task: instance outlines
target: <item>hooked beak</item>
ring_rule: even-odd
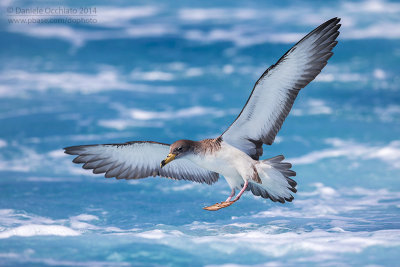
[[[175,159],[176,155],[176,154],[171,153],[169,154],[168,155],[165,160],[162,161],[160,165],[161,168],[165,166],[167,164]]]

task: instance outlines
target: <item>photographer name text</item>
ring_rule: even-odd
[[[76,8],[72,7],[64,7],[61,6],[57,7],[33,7],[28,8],[16,7],[8,7],[6,12],[10,15],[48,15],[52,16],[57,15],[96,15],[97,13],[97,8],[95,7],[80,7]]]

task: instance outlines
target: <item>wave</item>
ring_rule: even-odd
[[[71,72],[32,72],[19,69],[0,71],[0,98],[16,98],[29,97],[38,92],[43,93],[53,90],[59,90],[63,93],[72,94],[95,94],[113,91],[125,91],[162,94],[177,94],[178,88],[173,85],[175,81],[191,79],[202,76],[206,76],[220,79],[228,76],[237,74],[257,79],[269,64],[255,67],[249,63],[246,65],[242,62],[238,64],[227,64],[223,66],[213,65],[198,67],[179,62],[160,64],[155,69],[141,70],[134,69],[128,75],[114,69],[102,70],[93,73]],[[331,64],[316,78],[314,82],[325,83],[362,83],[375,89],[398,89],[395,80],[395,74],[390,70],[376,68],[366,73],[357,73],[350,70],[358,63],[351,61],[345,66],[338,64]],[[23,108],[0,114],[0,118],[52,111],[47,107],[41,107],[34,109]],[[213,99],[220,102],[222,97],[215,94]]]
[[[95,236],[97,241],[99,237],[112,239],[113,244],[121,244],[125,246],[129,240],[130,244],[149,244],[153,247],[159,245],[183,252],[189,252],[194,255],[218,254],[220,260],[229,264],[232,255],[252,255],[258,259],[267,257],[282,264],[308,262],[322,263],[327,259],[344,262],[343,255],[367,253],[369,248],[395,248],[400,246],[400,232],[393,210],[399,206],[400,192],[392,192],[385,189],[367,189],[359,187],[333,189],[321,183],[312,184],[313,190],[299,193],[299,197],[289,206],[275,205],[266,210],[244,216],[223,217],[212,222],[195,221],[184,225],[154,225],[142,224],[140,228],[122,229],[118,226],[104,224],[105,212],[94,215],[85,213],[63,219],[52,219],[14,210],[0,210],[0,238],[6,239],[15,236],[26,238],[45,235],[62,236],[75,236],[86,240]],[[120,262],[131,259],[121,255]],[[392,222],[389,230],[387,225],[388,221]],[[1,259],[7,255],[0,255]]]
[[[337,138],[331,138],[324,141],[333,147],[311,152],[302,156],[286,159],[290,162],[297,165],[306,164],[311,164],[328,159],[341,157],[351,161],[362,160],[380,160],[386,163],[391,167],[396,169],[400,168],[400,140],[395,140],[386,145],[379,146],[356,142],[354,141],[348,141]]]
[[[216,118],[223,117],[228,115],[237,114],[237,109],[231,109],[225,110],[212,107],[195,106],[174,110],[169,109],[162,111],[152,111],[140,109],[130,109],[126,108],[119,104],[117,108],[119,110],[120,118],[104,120],[99,120],[98,125],[119,130],[123,130],[129,127],[154,127],[159,128],[165,125],[164,121],[180,119],[181,118],[187,119],[188,118],[202,117],[206,116],[210,118]]]
[[[0,139],[0,148],[6,147],[8,144],[6,140],[2,139]]]
[[[99,217],[91,214],[81,214],[64,219],[54,219],[27,213],[21,211],[9,209],[2,209],[0,212],[1,217],[0,220],[0,239],[9,238],[15,236],[29,237],[36,236],[41,236],[45,235],[50,236],[76,236],[91,232],[96,232],[100,234],[107,234],[111,233],[116,234],[137,232],[139,230],[134,228],[125,230],[114,226],[99,226],[89,222],[99,221]]]
[[[231,42],[240,47],[249,46],[265,43],[292,43],[298,41],[309,29],[334,16],[341,15],[343,24],[341,40],[384,39],[400,39],[400,33],[400,4],[382,0],[368,0],[350,3],[346,2],[339,2],[321,6],[307,3],[284,6],[267,6],[239,8],[220,7],[167,9],[161,6],[127,6],[123,7],[111,6],[98,7],[98,23],[92,24],[87,28],[77,27],[69,25],[49,25],[41,24],[25,26],[16,24],[8,24],[7,31],[27,35],[36,38],[57,38],[71,43],[76,47],[81,47],[89,41],[93,41],[109,39],[161,37],[172,36],[202,43],[211,43],[225,41]],[[268,18],[268,23],[264,22],[264,18]],[[211,26],[204,29],[203,25]]]
[[[42,72],[31,72],[23,70],[9,70],[0,72],[0,81],[3,84],[0,88],[0,97],[24,97],[30,92],[44,92],[50,90],[61,90],[67,93],[75,93],[90,94],[113,90],[117,90],[141,92],[148,92],[164,94],[170,94],[175,92],[175,88],[162,86],[151,86],[135,83],[128,77],[114,70],[100,71],[94,74],[81,73],[75,72],[62,72],[58,73]]]
[[[35,250],[29,249],[21,253],[0,253],[0,258],[7,262],[7,264],[17,265],[26,264],[30,265],[34,264],[35,265],[58,266],[68,266],[91,267],[108,267],[131,266],[131,264],[127,262],[121,262],[99,261],[84,261],[62,260],[58,260],[53,258],[55,257],[49,258],[34,257]]]
[[[296,107],[291,110],[291,114],[295,116],[316,115],[327,115],[332,114],[332,108],[327,105],[326,102],[321,99],[309,99],[305,102],[303,102]]]
[[[10,229],[6,231],[0,232],[0,239],[8,238],[10,237],[17,236],[26,237],[47,235],[66,236],[76,236],[80,235],[80,233],[67,227],[58,225],[44,225],[28,224],[30,225],[25,225]]]

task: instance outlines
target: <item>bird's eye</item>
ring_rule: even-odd
[[[183,147],[179,147],[178,149],[177,147],[177,151],[182,151]]]

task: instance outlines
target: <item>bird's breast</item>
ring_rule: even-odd
[[[242,176],[240,170],[244,168],[250,167],[253,161],[247,154],[230,145],[223,142],[220,149],[211,152],[194,154],[187,158],[196,164],[201,167],[211,171],[216,172],[226,177]]]

